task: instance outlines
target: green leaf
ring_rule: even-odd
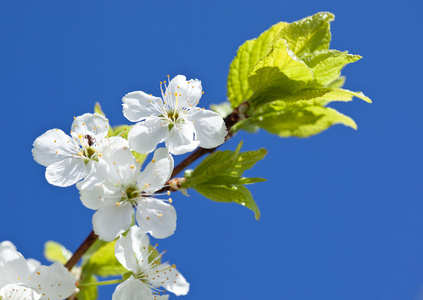
[[[216,104],[218,105],[214,104],[210,105],[210,109],[217,113],[223,118],[224,118],[230,114],[231,114],[233,110],[230,103],[228,102],[222,102],[224,103]]]
[[[211,154],[199,164],[195,170],[187,170],[185,173],[186,181],[182,184],[182,188],[193,188],[205,197],[218,202],[234,202],[247,207],[254,211],[257,220],[260,214],[256,204],[253,199],[250,192],[243,185],[266,181],[262,178],[249,178],[241,177],[244,171],[251,168],[256,162],[264,158],[267,152],[264,148],[256,151],[249,151],[240,153],[242,143],[241,141],[235,151],[217,151]]]
[[[350,101],[355,97],[359,98],[369,103],[372,103],[371,99],[366,96],[361,92],[355,92],[344,89],[336,88],[324,88],[321,90],[327,90],[327,92],[323,94],[318,97],[314,98],[314,100],[322,105],[325,105],[331,102],[338,101],[346,102]]]
[[[92,286],[88,286],[84,287],[84,286],[79,287],[79,291],[80,290],[77,294],[77,299],[80,300],[94,300],[98,298],[98,290],[97,286],[93,285]],[[92,275],[87,275],[89,276],[82,276],[80,282],[80,284],[92,284],[97,283],[97,279],[96,277]]]
[[[225,150],[227,151],[217,151],[211,154],[204,159],[195,169],[192,173],[190,178],[181,186],[187,188],[203,182],[206,182],[212,178],[221,175],[228,169],[232,167],[235,163],[238,157],[239,152],[242,146],[242,142],[240,142],[235,151]]]
[[[342,88],[345,83],[346,79],[346,77],[345,76],[341,76],[339,77],[329,84],[325,86],[327,87],[334,88]]]
[[[268,54],[275,37],[283,27],[287,25],[287,23],[281,22],[274,25],[260,35],[257,39],[249,40],[239,47],[237,54],[230,66],[228,77],[228,82],[227,86],[228,92],[228,99],[234,109],[253,94],[248,81],[248,77],[251,71],[258,61]]]
[[[293,52],[289,50],[285,40],[279,40],[274,43],[273,48],[267,56],[258,62],[252,71],[249,80],[252,89],[254,93],[248,102],[254,106],[259,106],[277,99],[282,95],[288,95],[293,94],[304,88],[308,83],[314,79],[313,73],[307,65],[297,57]]]
[[[226,186],[212,185],[198,185],[193,188],[202,195],[207,198],[217,202],[223,202],[227,203],[234,202],[242,205],[248,208],[254,212],[256,220],[259,220],[260,216],[260,212],[248,189],[243,186],[234,186],[230,187]]]
[[[350,117],[346,116],[331,108],[322,106],[318,103],[314,103],[310,101],[300,101],[291,103],[280,101],[274,104],[267,105],[253,116],[237,124],[235,130],[239,129],[251,123],[256,124],[269,132],[284,137],[296,136],[297,137],[308,137],[317,134],[335,124],[341,124],[356,129],[356,124]]]
[[[240,153],[235,163],[228,171],[232,176],[241,176],[245,170],[247,170],[253,167],[258,161],[263,159],[267,153],[266,149],[263,148],[255,151],[249,151]]]
[[[279,33],[277,37],[286,40],[290,50],[294,52],[299,57],[305,54],[317,51],[329,49],[331,39],[330,26],[330,22],[334,20],[334,15],[327,12],[321,12],[290,24],[282,29]]]
[[[141,164],[142,167],[143,162],[144,162],[148,155],[149,154],[141,154],[135,151],[132,151],[133,155],[137,160],[137,162]]]
[[[94,243],[86,252],[83,256],[82,259],[82,267],[89,261],[91,257],[96,251],[102,247],[107,244],[107,242],[97,239]]]
[[[314,80],[313,84],[322,86],[327,85],[331,83],[339,77],[342,69],[345,65],[359,60],[362,56],[349,54],[346,52],[342,52],[335,50],[326,50],[324,51],[316,52],[312,54],[304,56],[303,60],[309,67],[313,72],[314,76]]]
[[[281,95],[277,96],[275,93],[275,98],[278,98],[278,100],[274,100],[269,104],[276,105],[285,105],[281,102],[294,102],[306,100],[312,103],[317,103],[323,105],[325,105],[331,102],[338,101],[346,102],[351,101],[353,97],[357,97],[371,104],[370,98],[366,97],[363,93],[350,91],[345,89],[324,87],[312,87],[301,90],[293,95]],[[254,115],[261,112],[262,107],[260,107]]]
[[[101,106],[99,102],[96,102],[94,108],[94,112],[105,117],[105,113],[102,110]]]
[[[160,254],[156,248],[155,248],[151,245],[149,245],[149,253],[151,252],[150,256],[148,258],[148,262],[151,263],[155,260],[157,265],[161,264],[161,259]]]
[[[111,132],[109,132],[110,136],[116,136],[118,135],[122,137],[123,138],[127,139],[128,134],[130,130],[132,127],[132,125],[120,125],[116,126],[113,126]]]
[[[134,126],[130,125],[119,125],[111,128],[111,129],[109,132],[110,136],[120,136],[123,138],[127,139],[129,131]],[[132,151],[132,152],[134,156],[138,161],[141,165],[142,165],[146,158],[147,158],[148,154],[141,154],[135,151]]]
[[[59,243],[52,241],[47,241],[44,246],[44,255],[48,261],[53,262],[58,262],[64,265],[71,258],[72,254],[72,253]]]
[[[118,262],[115,256],[115,241],[106,243],[106,244],[99,248],[96,252],[92,254],[88,261],[83,265],[83,273],[94,274],[98,275],[103,277],[117,275],[121,275],[128,271]]]
[[[233,186],[239,186],[249,184],[266,181],[266,179],[260,178],[253,178],[237,177],[226,175],[222,175],[224,176],[218,176],[213,178],[208,181],[207,180],[207,185],[211,185],[228,186],[228,187]]]

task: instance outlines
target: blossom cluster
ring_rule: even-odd
[[[65,299],[73,293],[75,289],[75,279],[71,273],[63,266],[56,262],[50,266],[42,266],[41,263],[33,259],[25,259],[12,243],[8,241],[5,241],[0,244],[0,299],[38,300],[59,299]]]
[[[109,242],[118,238],[115,254],[117,259],[129,272],[130,276],[124,276],[126,280],[116,288],[113,299],[167,299],[168,295],[161,295],[166,290],[178,295],[186,295],[190,286],[173,265],[161,264],[156,258],[152,259],[147,233],[156,238],[165,238],[173,234],[176,228],[176,212],[171,199],[157,192],[167,186],[172,174],[174,163],[172,155],[186,154],[198,147],[207,148],[215,148],[224,142],[228,131],[220,114],[197,106],[203,93],[200,81],[196,79],[187,81],[185,76],[178,75],[167,84],[160,82],[161,98],[139,91],[128,93],[123,98],[123,114],[129,121],[137,123],[130,130],[126,139],[119,135],[110,137],[110,123],[103,115],[87,113],[74,118],[69,136],[60,129],[49,130],[34,141],[33,156],[35,161],[46,167],[45,177],[50,184],[65,187],[76,184],[83,205],[95,211],[92,221],[94,231],[101,240]],[[134,157],[134,152],[142,154],[154,153],[150,163],[141,171],[141,162]],[[9,293],[9,288],[0,287],[1,293]],[[165,148],[156,148],[160,143],[164,143]],[[64,268],[55,264],[51,268]],[[32,286],[29,282],[24,282],[25,285]],[[48,299],[61,299],[52,296]],[[45,299],[35,297],[27,299]]]

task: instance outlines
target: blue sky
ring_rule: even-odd
[[[291,22],[321,11],[329,11],[337,15],[332,27],[332,48],[361,55],[363,59],[346,67],[342,73],[347,76],[346,89],[362,91],[374,101],[372,105],[357,99],[349,103],[337,103],[331,106],[353,118],[358,124],[357,131],[339,125],[309,139],[282,139],[265,133],[236,135],[223,149],[234,149],[239,141],[244,140],[244,151],[266,147],[270,153],[246,175],[267,178],[267,182],[254,185],[250,188],[262,214],[260,221],[255,220],[252,212],[238,205],[213,203],[191,190],[189,198],[178,194],[173,197],[178,216],[177,230],[173,236],[159,242],[159,249],[167,251],[166,258],[176,265],[191,284],[191,292],[182,299],[325,299],[366,300],[423,299],[423,246],[422,151],[423,107],[419,90],[423,47],[421,13],[423,6],[421,1],[271,1],[141,1],[17,1],[0,2],[0,97],[3,107],[0,111],[4,136],[0,156],[1,166],[2,210],[0,240],[12,240],[26,257],[32,257],[47,263],[43,258],[43,245],[48,239],[60,242],[73,252],[91,230],[92,211],[82,206],[76,187],[60,188],[49,185],[44,178],[44,168],[32,160],[32,141],[50,128],[60,128],[69,133],[73,117],[92,111],[95,102],[100,101],[113,126],[127,122],[121,112],[121,97],[136,89],[159,96],[159,81],[180,74],[201,80],[205,93],[201,101],[202,107],[225,101],[227,69],[239,46],[279,21]],[[100,299],[110,299],[114,287],[100,289]]]

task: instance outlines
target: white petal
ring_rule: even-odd
[[[94,232],[98,235],[101,240],[108,241],[112,241],[125,231],[130,227],[132,223],[133,209],[131,205],[127,204],[118,206],[113,203],[108,202],[103,204],[93,216],[93,226]]]
[[[104,159],[107,163],[112,162],[111,157],[115,151],[121,148],[128,147],[129,147],[128,142],[127,140],[118,136],[116,136],[108,139],[104,146],[104,147],[101,152],[102,154],[102,159]]]
[[[204,110],[197,109],[191,110],[188,114],[187,119],[193,123],[195,130],[196,134],[196,138],[199,142],[199,146],[207,149],[214,148],[224,143],[227,132],[225,124],[223,118],[218,114],[214,112],[209,110]]]
[[[132,275],[131,277],[116,287],[115,291],[112,296],[112,300],[152,300],[154,299],[150,288],[140,280],[136,280]]]
[[[81,159],[71,157],[57,162],[48,166],[45,175],[47,180],[50,184],[63,187],[66,187],[74,184],[86,176],[87,172],[85,164],[83,160]]]
[[[0,256],[2,251],[7,249],[15,251],[17,251],[16,246],[10,241],[4,241],[0,243]]]
[[[149,153],[153,151],[159,143],[163,141],[166,137],[168,133],[168,127],[167,123],[156,117],[151,117],[142,122],[138,123],[133,126],[129,132],[128,136],[128,140],[130,148],[140,153]]]
[[[69,136],[62,131],[58,129],[51,129],[39,137],[34,141],[32,152],[35,161],[40,164],[46,167],[54,163],[62,160],[78,153],[79,149],[79,145]]]
[[[134,272],[135,273],[142,269],[141,265],[148,265],[149,244],[149,240],[148,236],[139,229],[138,226],[132,226],[130,230],[126,236],[121,236],[116,243],[115,250],[115,255],[117,259],[125,268]]]
[[[141,120],[150,116],[157,116],[161,114],[156,108],[153,104],[157,103],[162,101],[162,99],[158,97],[151,96],[141,91],[137,91],[126,94],[123,98],[123,114],[129,121],[133,122],[137,122]]]
[[[8,284],[0,289],[0,298],[2,299],[31,300],[39,300],[42,296],[39,294],[30,287],[29,286],[20,284],[12,283],[13,284]]]
[[[184,124],[176,124],[172,129],[169,134],[168,138],[166,140],[166,146],[169,150],[170,153],[177,155],[183,154],[192,151],[199,146],[199,142],[194,139],[195,127],[194,129],[193,123],[189,122]]]
[[[85,136],[88,135],[95,139],[94,142],[97,143],[107,135],[109,130],[109,124],[107,119],[103,116],[98,114],[93,114],[87,113],[83,115],[76,117],[72,124],[71,131],[73,138],[78,138],[79,135]]]
[[[28,265],[25,259],[22,254],[12,249],[3,249],[0,256],[0,287],[4,286],[10,283],[26,283],[26,282],[30,275]]]
[[[36,269],[41,266],[41,263],[38,261],[34,259],[30,258],[26,260],[28,265],[29,272],[31,272],[31,273],[35,271],[35,269]]]
[[[72,295],[75,290],[75,279],[71,273],[62,265],[56,262],[50,266],[41,266],[35,270],[30,279],[28,285],[33,288],[43,296],[39,299],[65,299],[69,296]]]
[[[176,228],[176,212],[173,206],[162,201],[154,198],[143,198],[136,207],[137,209],[136,214],[136,218],[139,226],[142,231],[150,233],[153,237],[158,238],[165,238],[173,234]]]
[[[194,108],[197,104],[202,95],[202,90],[201,81],[192,79],[187,81],[185,76],[181,75],[176,75],[171,81],[166,91],[166,97],[165,101],[169,104],[170,107],[175,108],[175,104],[179,110],[181,107],[189,108]]]
[[[78,189],[92,188],[101,184],[108,178],[109,173],[109,169],[107,164],[103,161],[98,162],[94,161],[91,160],[86,166],[87,174],[85,177],[85,179],[77,184]]]
[[[136,159],[133,155],[131,150],[127,147],[126,147],[116,149],[111,155],[107,155],[107,161],[109,168],[109,180],[114,183],[120,185],[124,185],[135,184],[141,167],[139,163],[137,163]]]
[[[99,209],[103,204],[104,202],[106,192],[103,185],[93,186],[95,187],[89,188],[81,188],[80,186],[81,182],[80,182],[76,185],[80,192],[80,199],[85,207],[95,210]]]
[[[175,267],[166,263],[161,265],[151,270],[153,271],[149,277],[149,282],[154,286],[160,286],[164,287],[167,291],[171,292],[178,296],[187,294],[189,290],[189,284],[179,271]]]
[[[139,174],[138,183],[139,188],[146,192],[148,194],[152,194],[163,187],[165,183],[169,180],[173,170],[174,162],[172,157],[166,148],[160,148],[155,151],[154,156],[152,160],[147,166],[141,174]]]

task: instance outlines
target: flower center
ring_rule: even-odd
[[[171,121],[176,122],[178,120],[179,116],[179,112],[171,110],[172,111],[168,111],[167,114],[168,117]]]
[[[95,138],[89,135],[84,135],[86,136],[79,135],[78,137],[80,141],[80,143],[82,147],[81,151],[78,153],[84,160],[85,165],[87,165],[91,159],[98,162],[98,153],[95,148]]]
[[[132,205],[136,205],[141,196],[142,191],[138,189],[139,188],[135,185],[133,183],[132,185],[124,186],[122,188],[122,196],[120,202],[128,202]]]

